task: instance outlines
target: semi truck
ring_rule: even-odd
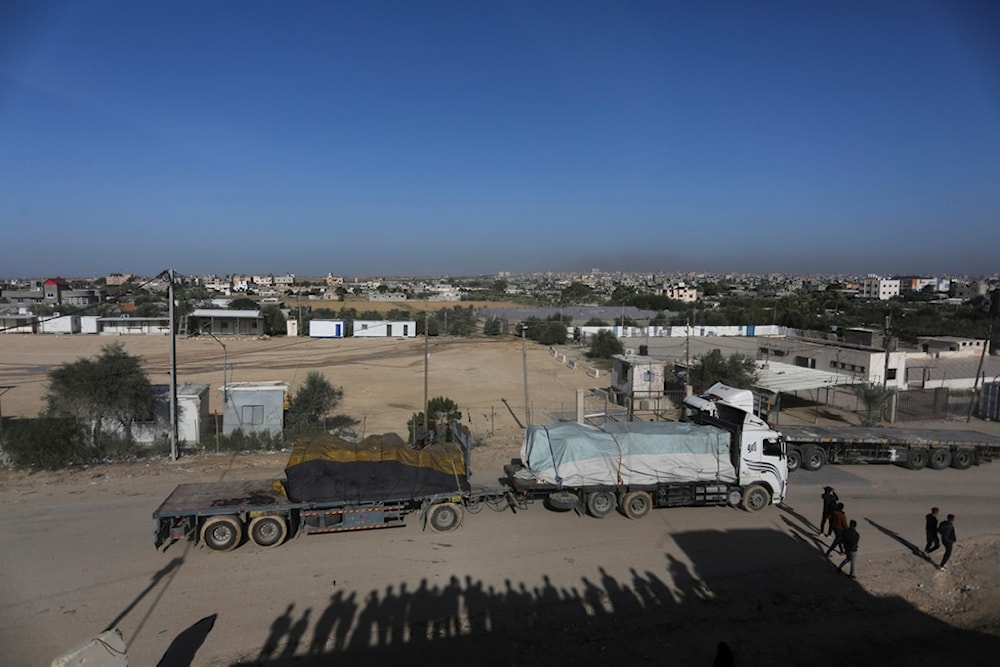
[[[753,416],[720,405],[719,415],[700,414],[697,422],[609,422],[599,426],[570,422],[528,427],[519,458],[505,466],[505,479],[515,502],[521,505],[540,499],[553,510],[578,510],[601,519],[616,509],[631,519],[643,518],[652,508],[709,505],[732,505],[753,512],[783,501],[787,488],[787,459],[781,435]]]
[[[787,446],[787,466],[790,472],[799,469],[815,471],[830,463],[848,464],[865,463],[894,463],[916,471],[927,467],[938,470],[948,468],[963,470],[990,461],[1000,454],[1000,438],[972,430],[923,429],[887,427],[833,426],[782,426],[780,430]],[[750,390],[740,389],[717,383],[701,395],[688,397],[684,402],[684,418],[689,419],[696,415],[715,414],[723,407],[754,415],[754,396]]]
[[[291,452],[284,479],[242,480],[179,484],[153,513],[155,528],[155,544],[158,549],[185,538],[215,551],[231,551],[247,539],[261,548],[277,547],[293,535],[342,532],[403,526],[408,518],[415,515],[435,532],[450,532],[461,526],[465,512],[479,512],[485,505],[499,512],[509,505],[503,487],[476,488],[471,485],[470,461],[471,439],[462,438],[416,451],[395,434],[369,436],[356,445],[333,437],[320,437],[296,443]]]

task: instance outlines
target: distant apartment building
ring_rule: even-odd
[[[859,294],[860,298],[883,300],[888,300],[900,294],[900,279],[888,279],[875,276],[869,276],[862,282]]]
[[[265,275],[256,275],[252,276],[252,282],[258,287],[272,287],[274,284],[274,279],[273,275],[267,274]]]
[[[329,286],[344,285],[344,278],[341,276],[335,276],[331,273],[328,273],[324,280],[326,285]]]
[[[134,278],[133,274],[111,273],[105,277],[105,284],[108,286],[120,286],[126,284]]]
[[[287,273],[280,276],[274,276],[274,285],[277,287],[290,287],[296,284],[296,278],[295,274]]]
[[[662,288],[662,294],[668,298],[685,302],[695,302],[697,299],[697,287],[682,282],[673,284],[665,285]]]
[[[984,281],[973,281],[967,282],[953,281],[952,285],[954,289],[954,296],[963,300],[968,300],[985,296],[989,290],[989,284]]]
[[[9,303],[22,307],[28,308],[32,306],[45,305],[57,306],[64,305],[78,307],[83,307],[99,303],[105,298],[106,290],[93,288],[73,290],[67,281],[61,278],[51,278],[43,281],[38,289],[23,290],[4,290],[2,295]]]

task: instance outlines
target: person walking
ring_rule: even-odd
[[[942,571],[946,570],[947,563],[951,556],[953,547],[957,539],[954,523],[955,519],[955,515],[949,513],[946,520],[939,523],[938,529],[941,539],[941,543],[944,548],[944,552],[941,563],[938,569]]]
[[[856,529],[857,523],[855,520],[851,520],[847,528],[843,531],[842,536],[843,547],[845,552],[845,557],[838,567],[838,571],[842,572],[845,565],[850,563],[850,567],[848,575],[851,579],[855,578],[855,570],[859,541],[859,534]]]
[[[826,553],[827,558],[834,550],[839,548],[840,553],[844,553],[843,542],[843,533],[849,526],[846,515],[843,511],[844,507],[844,503],[837,503],[836,508],[832,513],[830,519],[830,523],[834,536],[832,543]]]
[[[940,547],[938,528],[938,521],[939,507],[933,507],[930,512],[925,518],[926,545],[924,551],[925,554],[929,554]]]
[[[821,497],[823,503],[822,516],[819,531],[820,535],[824,534],[824,527],[828,531],[825,535],[829,536],[832,531],[832,527],[828,525],[829,520],[832,513],[836,508],[837,503],[840,499],[831,486],[825,486],[824,491]]]

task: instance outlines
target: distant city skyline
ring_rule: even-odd
[[[170,267],[183,274],[289,272],[304,276],[460,276],[588,271],[669,273],[991,275],[1000,271],[1000,3],[816,1],[706,2],[304,2],[289,6],[264,1],[58,3],[10,0],[0,25],[0,274],[7,277],[98,276],[116,271],[150,276]]]

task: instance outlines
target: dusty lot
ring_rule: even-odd
[[[210,383],[210,412],[220,413],[224,360],[228,361],[229,382],[284,381],[293,393],[309,371],[321,371],[331,383],[344,388],[344,400],[335,412],[352,417],[364,433],[405,432],[409,416],[423,409],[425,380],[424,339],[310,339],[306,338],[228,339],[220,343],[208,337],[178,338],[176,350],[178,381]],[[456,401],[465,416],[465,422],[479,439],[520,437],[520,428],[507,406],[524,422],[525,378],[521,342],[515,339],[493,340],[432,337],[427,348],[429,355],[426,372],[428,397],[444,396]],[[128,353],[142,358],[152,383],[169,384],[169,339],[165,337],[30,336],[0,335],[0,385],[12,386],[0,399],[3,416],[35,416],[43,406],[47,372],[57,365],[100,354],[103,345],[121,342]],[[594,386],[600,382],[587,376],[584,368],[572,369],[556,360],[545,346],[527,344],[528,397],[534,413],[573,409],[576,389]]]

